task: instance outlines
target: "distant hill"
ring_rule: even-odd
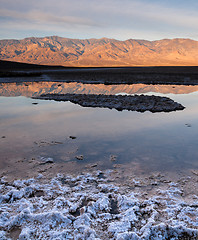
[[[37,38],[27,38],[20,40],[0,40],[0,60],[6,60],[27,63],[41,64],[46,65],[51,65],[74,66],[78,67],[83,66],[198,66],[198,42],[190,39],[167,39],[156,41],[137,40],[131,39],[125,41],[121,41],[113,39],[104,38],[100,39],[88,39],[84,40],[76,39],[63,38],[56,36],[51,37]]]

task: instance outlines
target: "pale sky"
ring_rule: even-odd
[[[131,38],[136,39],[157,40],[167,38],[189,38],[198,40],[198,0],[165,0],[161,1],[153,0],[0,0],[0,39],[11,39],[9,38],[21,39],[27,37],[40,37],[56,35],[61,37],[87,39],[88,38],[100,38],[104,37],[113,38],[121,40],[125,40]]]

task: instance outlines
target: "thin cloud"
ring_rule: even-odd
[[[152,24],[156,25],[165,24],[169,25],[173,27],[185,27],[194,28],[198,29],[198,24],[197,26],[198,18],[197,11],[180,9],[173,7],[166,7],[159,4],[155,4],[138,1],[130,1],[126,0],[120,1],[116,1],[108,0],[105,5],[101,4],[96,7],[92,4],[90,8],[91,12],[94,12],[95,18],[97,17],[101,19],[101,21],[106,21],[107,24],[113,24],[115,23],[120,25],[124,23],[127,25],[134,24],[132,23],[138,24],[139,21],[145,24],[146,28],[152,28]]]
[[[35,10],[31,11],[27,13],[20,12],[12,10],[2,9],[0,9],[0,14],[1,18],[6,18],[9,20],[17,20],[22,22],[25,21],[43,23],[63,24],[83,25],[92,26],[97,26],[98,24],[93,22],[93,21],[88,19],[79,17],[71,16],[60,16],[54,15],[50,13],[43,12]]]

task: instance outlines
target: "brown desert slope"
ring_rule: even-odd
[[[156,41],[136,40],[130,39],[125,41],[121,41],[113,39],[104,38],[100,39],[88,39],[84,40],[76,39],[63,38],[56,36],[51,37],[37,38],[28,38],[20,40],[0,40],[0,60],[6,60],[27,63],[50,65],[75,66],[79,67],[86,66],[164,66],[198,66],[198,41],[187,39],[167,39]]]

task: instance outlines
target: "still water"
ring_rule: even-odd
[[[116,164],[129,164],[139,169],[143,172],[162,171],[173,171],[194,169],[198,168],[198,86],[148,85],[141,84],[127,85],[111,85],[106,86],[101,84],[95,85],[75,83],[42,83],[24,83],[18,84],[12,83],[0,84],[0,154],[1,158],[0,166],[3,167],[8,162],[13,159],[24,159],[48,157],[53,158],[55,162],[63,164],[67,162],[74,162],[83,169],[86,164],[93,164],[97,163],[100,169],[111,168]],[[186,107],[183,111],[179,111],[167,113],[161,113],[121,111],[99,108],[86,108],[67,102],[61,102],[31,99],[32,96],[36,96],[43,93],[78,93],[115,94],[121,93],[134,94],[153,94],[163,96],[167,96]],[[83,160],[79,161],[75,156],[83,155]],[[74,140],[70,136],[76,137]]]

